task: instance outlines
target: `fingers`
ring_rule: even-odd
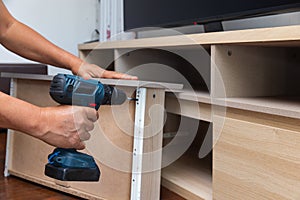
[[[85,141],[89,140],[91,136],[89,132],[87,131],[81,131],[79,132],[78,130],[78,135],[81,142],[84,141]]]
[[[77,116],[79,117],[77,127],[78,125],[78,135],[81,141],[85,141],[90,139],[91,136],[89,132],[93,130],[94,128],[94,122],[96,122],[97,121],[99,116],[97,111],[95,109],[82,107],[80,108],[84,110],[83,111],[82,115]]]
[[[84,78],[84,79],[99,78],[119,79],[132,80],[138,80],[138,77],[125,74],[113,71],[109,71],[102,68],[94,64],[91,64],[84,62],[83,63],[78,71],[77,75],[78,75]]]
[[[120,79],[118,76],[118,79],[132,80],[138,80],[138,77],[137,76],[133,76],[125,74],[121,74],[121,75]]]
[[[86,141],[90,139],[91,135],[89,132],[90,130],[91,132],[94,128],[94,124],[92,123],[87,123],[86,125],[80,128],[81,129],[77,131],[77,132],[79,139],[78,143],[73,147],[77,149],[77,150],[81,150],[85,148],[84,140],[85,141]]]
[[[87,124],[85,128],[87,130],[85,131],[89,131],[88,132],[93,130],[94,128],[94,124],[92,123],[88,123],[90,124]]]
[[[75,147],[74,148],[78,150],[82,150],[85,149],[85,144],[81,141],[82,142],[78,143],[79,144]]]
[[[58,147],[65,148],[75,148],[80,150],[85,148],[85,145],[83,141],[89,140],[91,136],[89,132],[94,129],[94,122],[96,122],[98,118],[98,113],[95,109],[77,106],[65,106],[49,107],[41,109],[41,121],[45,121],[44,129],[34,136],[51,145]]]
[[[137,76],[133,76],[117,72],[113,71],[109,71],[105,70],[102,74],[102,78],[118,79],[133,80],[138,80],[138,77]]]
[[[93,121],[91,122],[95,122],[97,121],[99,117],[98,113],[95,109],[91,108],[86,108],[85,110],[87,118],[87,119]]]
[[[91,136],[89,132],[93,130],[94,128],[94,121],[95,123],[98,119],[98,113],[95,109],[82,107],[76,107],[80,110],[78,114],[76,114],[77,116],[75,119],[75,123],[78,131],[77,132],[78,135],[80,140],[83,141],[89,140]]]

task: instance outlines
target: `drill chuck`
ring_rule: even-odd
[[[127,96],[123,91],[111,86],[105,85],[104,86],[103,84],[105,93],[104,98],[102,102],[102,105],[120,105],[124,103],[127,99]]]

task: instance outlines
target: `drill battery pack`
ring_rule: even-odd
[[[99,181],[100,171],[93,157],[83,153],[78,152],[74,149],[68,149],[56,148],[48,157],[48,162],[45,167],[45,175],[63,181]]]

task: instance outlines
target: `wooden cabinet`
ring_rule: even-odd
[[[6,173],[24,178],[31,181],[78,196],[89,199],[112,199],[116,200],[135,199],[137,195],[142,199],[159,199],[160,189],[160,174],[162,137],[162,133],[164,113],[165,87],[176,89],[182,88],[182,85],[170,84],[157,85],[156,83],[137,81],[101,80],[102,83],[113,85],[126,92],[129,97],[138,97],[138,102],[128,101],[121,105],[113,106],[101,106],[99,110],[99,119],[95,125],[95,129],[91,132],[91,136],[90,140],[86,142],[86,148],[84,152],[92,155],[95,159],[100,169],[101,173],[99,182],[64,182],[52,179],[44,175],[44,170],[48,155],[53,151],[53,147],[43,142],[25,134],[17,131],[9,130],[7,145]],[[16,97],[36,105],[44,107],[57,105],[49,95],[50,81],[53,76],[14,74],[6,74],[4,76],[13,78],[11,94]],[[145,154],[149,152],[157,152],[154,154]]]
[[[114,70],[139,76],[143,80],[159,81],[166,80],[173,83],[184,83],[184,90],[166,94],[166,105],[167,117],[164,132],[164,143],[168,144],[184,138],[185,133],[194,139],[184,153],[167,166],[162,166],[162,185],[188,199],[296,199],[300,196],[295,192],[300,179],[298,175],[300,170],[297,166],[299,150],[297,146],[298,134],[300,130],[299,120],[300,116],[299,89],[300,65],[300,26],[283,27],[201,34],[183,35],[123,41],[79,45],[80,54],[83,59]],[[115,60],[108,65],[106,61],[107,56],[101,57],[105,53]],[[191,124],[197,125],[197,130],[191,130]],[[169,155],[163,154],[163,160],[168,159]],[[183,122],[187,124],[185,128],[179,127]]]
[[[298,167],[300,151],[298,143],[300,128],[300,105],[299,101],[300,93],[300,67],[300,26],[288,26],[284,27],[175,36],[100,43],[82,44],[78,46],[80,58],[105,68],[139,76],[141,80],[158,82],[166,82],[185,85],[182,90],[167,89],[164,105],[166,114],[164,118],[151,118],[164,125],[162,136],[163,143],[156,143],[156,148],[162,146],[161,171],[162,185],[188,199],[299,199],[298,189],[300,180]],[[157,182],[149,181],[150,187],[141,189],[147,193],[157,187]],[[147,196],[141,199],[157,199],[159,196],[151,197]],[[158,177],[160,173],[147,175]]]
[[[274,116],[265,116],[260,114],[243,111],[230,110],[224,124],[222,132],[214,149],[214,167],[213,172],[214,176],[213,181],[214,194],[215,199],[299,199],[300,193],[296,188],[300,187],[299,178],[299,164],[300,158],[299,153],[300,149],[298,144],[300,139],[299,120],[295,120]]]

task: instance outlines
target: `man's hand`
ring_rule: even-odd
[[[39,126],[40,133],[35,134],[38,138],[49,144],[57,147],[66,148],[75,148],[80,150],[85,148],[85,144],[82,142],[90,139],[90,133],[88,133],[94,129],[94,122],[96,122],[98,118],[98,114],[96,110],[91,108],[75,106],[60,106],[56,107],[41,108],[40,120],[41,124]]]
[[[73,74],[79,75],[85,79],[98,78],[120,79],[133,80],[137,80],[138,78],[138,77],[125,74],[116,72],[114,71],[110,71],[103,69],[100,67],[96,65],[83,62],[79,69],[78,68],[78,72],[72,70]]]

